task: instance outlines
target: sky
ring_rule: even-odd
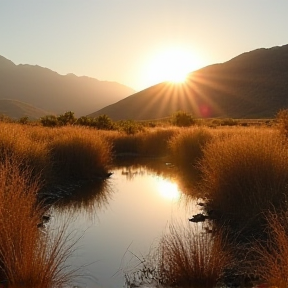
[[[72,73],[78,76],[88,76],[104,81],[114,81],[128,86],[139,91],[158,83],[212,64],[225,62],[242,53],[261,48],[267,48],[288,44],[288,0],[282,0],[93,0],[0,0],[0,55],[17,64],[37,65],[48,68],[62,75]]]

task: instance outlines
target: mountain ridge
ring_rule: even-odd
[[[87,76],[77,76],[71,73],[66,75],[61,75],[50,69],[37,65],[21,64],[17,65],[0,55],[0,99],[15,99],[24,102],[41,109],[50,111],[55,114],[60,114],[69,111],[73,111],[78,116],[82,116],[104,107],[128,96],[136,92],[132,88],[116,82],[108,81],[103,81]]]
[[[12,119],[19,119],[22,117],[27,117],[31,120],[36,120],[42,117],[47,115],[51,115],[52,113],[39,108],[33,106],[28,103],[22,102],[18,100],[8,99],[0,99],[0,115],[6,116]]]
[[[288,107],[288,45],[283,45],[270,48],[261,48],[243,53],[225,62],[210,65],[193,72],[189,74],[185,83],[176,85],[171,83],[163,82],[136,93],[91,114],[88,116],[95,117],[102,114],[105,114],[114,120],[128,119],[139,120],[157,119],[169,116],[174,112],[178,110],[183,110],[191,113],[197,117],[265,118],[274,117],[280,109],[284,109]]]

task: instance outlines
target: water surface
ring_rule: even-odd
[[[90,264],[82,268],[83,277],[74,286],[92,288],[118,288],[124,286],[124,272],[129,272],[156,246],[159,239],[171,223],[180,223],[189,224],[188,218],[199,211],[194,201],[187,202],[175,180],[141,166],[135,167],[131,166],[114,169],[113,174],[99,189],[104,189],[98,196],[90,196],[55,208],[52,214],[51,227],[56,226],[69,215],[73,220],[70,224],[70,230],[76,231],[77,235],[82,236],[77,245],[77,250],[70,264],[76,267]]]

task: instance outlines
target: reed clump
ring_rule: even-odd
[[[27,167],[37,179],[40,174],[43,181],[49,185],[52,182],[57,182],[65,180],[91,179],[100,176],[105,175],[112,158],[111,146],[100,131],[83,127],[76,127],[70,126],[51,129],[51,128],[35,126],[25,126],[13,123],[0,123],[1,132],[0,135],[0,152],[4,152],[8,155],[16,155],[21,161],[22,168]]]
[[[158,256],[159,281],[162,285],[170,287],[187,287],[208,288],[215,287],[220,281],[225,269],[232,264],[228,246],[223,233],[219,229],[219,233],[213,235],[209,233],[203,233],[197,226],[191,225],[188,227],[177,227],[174,225],[169,226],[169,233],[163,235],[160,241]]]
[[[287,212],[279,212],[271,211],[266,214],[267,222],[267,227],[268,237],[266,241],[259,241],[254,245],[253,250],[257,257],[257,261],[254,263],[254,267],[259,278],[261,283],[267,283],[267,287],[271,287],[286,288],[288,285],[288,235]]]
[[[88,128],[78,127],[63,127],[55,129],[61,130],[61,134],[54,138],[49,144],[48,148],[51,154],[51,161],[54,173],[57,179],[67,180],[88,179],[93,179],[104,176],[107,172],[107,168],[112,159],[111,146],[99,132]]]
[[[70,242],[68,238],[65,234],[66,229],[63,227],[55,234],[44,235],[37,227],[43,213],[43,208],[37,201],[36,197],[37,193],[40,188],[39,183],[31,175],[31,171],[22,167],[21,159],[16,156],[4,154],[4,159],[0,163],[0,225],[1,229],[0,238],[0,267],[2,280],[7,280],[9,287],[29,287],[38,288],[63,287],[63,285],[71,281],[74,271],[65,266],[65,260],[71,256],[75,242]]]
[[[213,212],[213,216],[217,215],[217,219],[228,224],[232,227],[249,231],[254,234],[262,229],[261,225],[264,213],[272,208],[279,209],[284,208],[288,191],[288,152],[287,147],[283,142],[283,138],[274,130],[266,129],[242,128],[231,134],[224,137],[217,137],[204,148],[204,155],[200,165],[200,169],[202,173],[203,179],[200,187],[202,192],[207,198],[207,211]]]
[[[160,157],[168,154],[168,142],[171,137],[177,132],[179,128],[172,127],[168,128],[157,127],[158,128],[148,128],[144,131],[133,134],[127,134],[122,132],[116,131],[107,131],[103,133],[108,142],[112,144],[113,148],[113,152],[116,156],[127,155],[131,155],[155,157]]]
[[[107,131],[103,132],[103,135],[109,144],[110,143],[112,146],[112,153],[117,156],[128,155],[135,155],[139,154],[139,147],[140,143],[139,139],[138,134],[127,134],[123,132],[117,131]]]
[[[40,128],[25,127],[21,125],[13,123],[0,123],[0,127],[1,131],[0,136],[0,150],[1,154],[9,155],[21,159],[21,166],[29,169],[33,172],[31,176],[37,178],[41,175],[48,177],[51,172],[49,165],[49,151],[47,150],[46,143],[42,142],[36,141],[30,138],[30,132],[32,128],[37,130]]]
[[[140,134],[139,133],[140,143],[139,151],[141,155],[146,156],[152,156],[157,157],[166,156],[169,152],[169,140],[176,134],[179,129],[180,128],[171,127],[167,128],[169,127],[164,128],[158,127],[159,128],[148,129],[144,132]]]
[[[183,129],[179,129],[178,133],[175,134],[169,141],[169,146],[171,161],[176,164],[180,166],[185,167],[190,166],[191,167],[195,165],[199,159],[201,159],[203,155],[203,148],[208,142],[212,140],[213,134],[210,129],[203,127],[192,127],[194,128]]]

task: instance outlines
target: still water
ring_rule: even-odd
[[[69,228],[77,237],[81,237],[76,245],[76,250],[68,264],[74,267],[82,267],[79,279],[74,287],[99,288],[115,288],[124,287],[124,274],[137,266],[140,262],[156,245],[161,236],[171,223],[180,223],[189,224],[188,218],[199,212],[196,204],[196,200],[192,200],[187,203],[187,199],[183,195],[176,180],[169,176],[150,170],[143,166],[135,166],[124,167],[113,169],[113,174],[109,179],[105,180],[104,187],[96,188],[104,190],[95,196],[83,196],[80,200],[76,199],[53,208],[51,220],[49,224],[52,229],[68,217],[70,222]],[[83,190],[83,195],[90,195]]]

